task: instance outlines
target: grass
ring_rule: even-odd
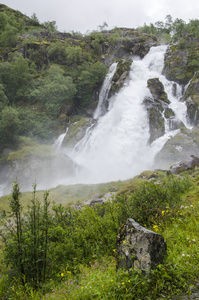
[[[34,292],[30,287],[26,286],[25,288],[14,284],[11,299],[94,299],[137,299],[175,299],[181,299],[182,295],[189,297],[197,284],[199,280],[199,191],[199,179],[198,174],[199,170],[195,169],[193,172],[188,171],[182,174],[189,174],[194,180],[194,184],[192,188],[182,196],[180,207],[176,212],[166,207],[158,224],[153,223],[149,229],[154,230],[153,226],[156,226],[156,232],[162,234],[167,243],[167,249],[168,255],[167,259],[163,265],[158,266],[156,270],[152,271],[150,277],[144,277],[137,273],[133,272],[130,274],[124,270],[120,270],[116,272],[116,253],[115,248],[111,257],[93,257],[93,260],[87,265],[79,265],[79,274],[73,274],[69,268],[61,269],[57,275],[57,279],[49,281],[41,290]],[[154,172],[144,172],[132,180],[124,182],[85,186],[81,185],[65,187],[60,186],[50,191],[51,198],[58,203],[67,204],[81,203],[83,201],[96,195],[101,195],[107,192],[111,189],[115,189],[119,193],[130,193],[138,184],[144,180],[150,180],[151,176],[154,177]],[[8,197],[1,197],[1,209],[8,209]],[[30,193],[22,193],[23,205],[26,206],[31,195]],[[165,177],[165,172],[159,171],[155,173],[157,182]],[[43,192],[38,192],[36,197],[43,197]]]
[[[158,225],[158,233],[163,235],[167,243],[168,251],[168,255],[166,263],[158,267],[149,278],[144,277],[134,273],[130,275],[125,271],[115,272],[115,259],[114,252],[112,257],[102,259],[91,262],[89,266],[81,266],[79,276],[75,277],[66,270],[62,270],[63,278],[60,274],[60,282],[51,292],[46,294],[42,299],[171,299],[175,295],[180,297],[181,293],[188,296],[191,295],[193,288],[199,280],[198,276],[199,274],[199,201],[197,197],[199,192],[199,188],[196,184],[189,193],[184,194],[180,210],[174,215],[169,210],[165,211],[163,219]]]
[[[129,193],[133,191],[137,187],[138,187],[140,183],[148,179],[154,174],[153,170],[142,173],[134,178],[125,181],[121,181],[99,184],[93,184],[87,185],[81,184],[71,185],[65,186],[61,185],[55,188],[49,189],[51,201],[55,201],[55,203],[65,205],[63,206],[74,205],[78,205],[84,203],[85,201],[92,200],[95,198],[99,198],[104,196],[107,192],[113,191],[118,193],[118,195],[125,193]],[[0,197],[0,215],[4,210],[8,212],[9,207],[10,195]],[[24,209],[26,210],[32,196],[32,192],[21,192],[21,198]],[[164,178],[166,173],[165,171],[154,172],[157,176],[157,180]],[[37,191],[37,198],[42,201],[44,191],[40,190],[42,191]]]

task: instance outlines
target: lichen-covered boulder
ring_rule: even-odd
[[[134,219],[128,218],[124,226],[121,228],[117,238],[117,268],[133,269],[139,271],[141,271],[144,275],[149,273],[151,269],[155,268],[159,264],[163,263],[164,259],[167,255],[167,246],[165,241],[162,235],[158,234],[143,227],[133,220]]]
[[[171,166],[170,171],[174,174],[178,174],[186,170],[194,169],[194,168],[199,166],[199,158],[193,155],[191,155],[190,158],[185,161],[180,161]]]
[[[192,155],[199,157],[199,128],[195,127],[191,129],[186,128],[182,127],[179,132],[168,140],[160,151],[159,151],[154,160],[154,167],[156,168],[165,169],[169,169],[171,165],[172,165],[179,161],[187,161],[191,154]]]

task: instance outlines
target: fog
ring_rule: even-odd
[[[188,1],[182,0],[149,0],[125,0],[121,1],[105,0],[98,1],[94,0],[77,0],[71,1],[59,0],[55,1],[51,0],[45,0],[41,1],[37,0],[32,1],[22,0],[2,0],[1,3],[20,11],[30,17],[35,12],[40,22],[51,21],[55,20],[59,30],[68,32],[73,31],[79,31],[83,33],[94,30],[105,21],[108,25],[110,29],[116,27],[121,27],[136,28],[139,26],[143,26],[144,23],[149,24],[158,21],[163,21],[167,15],[171,15],[173,19],[180,18],[187,22],[191,19],[198,19],[199,4],[198,0],[192,0]]]

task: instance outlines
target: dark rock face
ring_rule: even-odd
[[[174,81],[180,84],[185,85],[187,84],[194,74],[198,69],[198,65],[197,62],[199,58],[198,48],[199,44],[199,39],[192,34],[185,34],[181,39],[169,46],[166,52],[165,59],[165,63],[163,73],[168,80]]]
[[[180,84],[185,84],[188,82],[189,78],[183,73],[186,68],[187,64],[188,49],[179,49],[178,50],[177,45],[172,45],[170,46],[169,46],[166,52],[165,59],[165,67],[164,65],[163,73],[166,77],[169,80],[177,82]]]
[[[172,166],[171,167],[170,169],[171,173],[176,174],[178,174],[186,170],[189,170],[199,166],[199,158],[193,155],[191,155],[190,158],[185,161],[182,161],[178,162]]]
[[[164,91],[164,87],[162,83],[158,78],[151,78],[153,79],[149,79],[147,83],[147,87],[148,87],[155,101],[159,101],[161,100],[165,103],[170,104],[170,101],[168,100],[166,92]]]
[[[117,268],[121,268],[132,269],[142,271],[143,274],[147,274],[157,265],[163,263],[164,258],[167,256],[167,247],[165,242],[163,236],[147,229],[141,226],[132,219],[127,219],[127,221],[123,227],[120,230],[117,240]]]
[[[132,59],[127,57],[128,58],[118,59],[117,62],[117,68],[112,80],[112,82],[108,97],[109,98],[119,91],[124,85],[124,83],[128,80],[129,76],[130,67],[132,63]]]
[[[107,66],[111,65],[112,61],[116,61],[118,59],[122,59],[136,55],[142,58],[148,53],[151,47],[159,45],[158,44],[157,39],[153,36],[148,35],[140,32],[137,30],[126,28],[118,28],[120,37],[119,36],[118,40],[113,43],[109,43],[107,46],[104,57],[104,61]],[[114,29],[106,33],[107,37],[113,33],[114,33]]]
[[[187,107],[187,112],[188,118],[190,122],[193,126],[197,126],[199,123],[199,72],[196,72],[191,80],[187,89],[185,92],[185,94],[182,98],[182,101],[186,101]]]
[[[179,124],[176,124],[173,120],[175,116],[174,112],[167,106],[171,103],[170,102],[165,91],[164,92],[164,87],[163,85],[158,78],[153,78],[148,80],[147,85],[151,93],[152,97],[144,99],[144,104],[147,108],[148,116],[149,120],[150,134],[149,143],[151,143],[156,139],[164,135],[165,131],[165,118],[169,120],[170,125],[170,129],[174,129],[178,128]]]

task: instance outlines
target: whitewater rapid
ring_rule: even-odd
[[[148,142],[149,138],[149,123],[146,109],[143,103],[144,99],[151,96],[149,89],[147,87],[147,80],[150,78],[159,78],[163,84],[168,95],[168,98],[171,102],[170,106],[176,114],[176,118],[186,124],[186,105],[178,100],[181,95],[181,87],[177,86],[177,94],[175,97],[172,92],[173,83],[168,81],[161,73],[164,65],[164,57],[167,46],[152,47],[150,51],[143,59],[134,56],[130,72],[130,79],[127,85],[123,87],[120,92],[109,100],[109,105],[108,110],[104,115],[104,110],[101,114],[99,104],[94,116],[99,116],[96,126],[91,128],[70,154],[73,161],[80,166],[76,180],[80,183],[95,183],[119,180],[124,180],[133,177],[143,171],[154,167],[154,158],[169,138],[175,135],[178,131],[170,131],[167,125],[165,135],[154,141],[150,146]]]

